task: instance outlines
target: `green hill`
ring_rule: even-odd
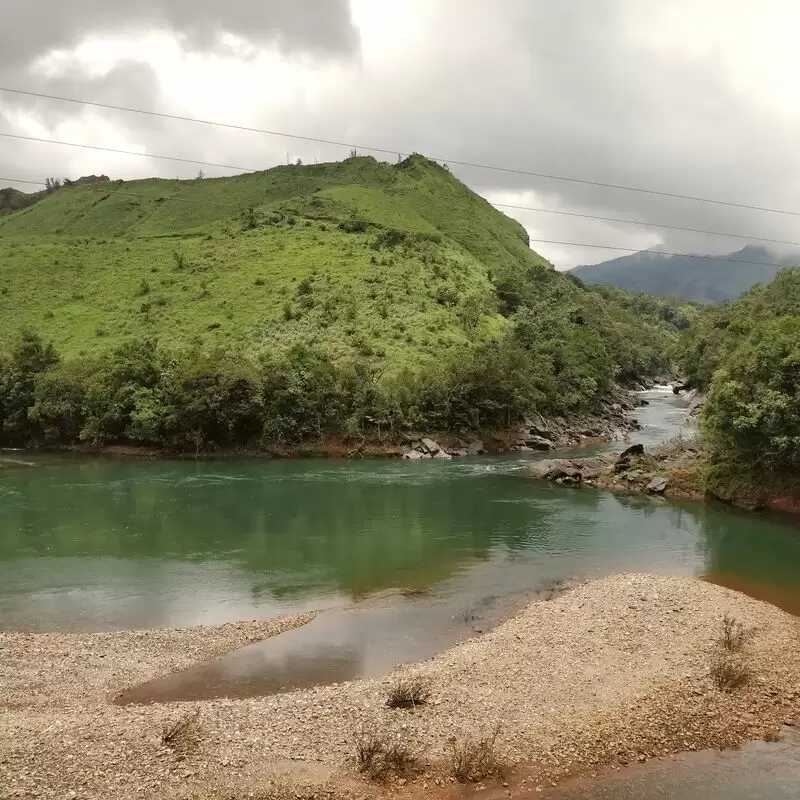
[[[64,355],[88,352],[140,335],[212,342],[269,337],[290,340],[300,337],[322,338],[344,350],[383,349],[396,352],[435,350],[470,338],[457,318],[476,304],[486,305],[492,290],[487,265],[502,273],[519,263],[545,264],[528,249],[525,231],[435,165],[417,158],[394,167],[364,157],[339,163],[276,169],[235,178],[195,181],[150,180],[111,184],[98,190],[64,188],[22,212],[0,219],[0,336],[8,336],[24,323],[57,342]],[[495,334],[503,322],[495,313],[479,319],[481,332]]]
[[[681,256],[664,254],[657,251],[644,251],[593,265],[575,267],[571,272],[586,283],[618,286],[627,290],[667,297],[678,297],[684,300],[704,304],[713,304],[735,299],[756,284],[771,282],[782,268],[798,264],[798,256],[780,257],[763,247],[749,246],[721,257],[731,260],[714,260],[701,256]]]
[[[7,440],[136,440],[185,446],[188,441],[226,445],[272,439],[296,439],[415,425],[452,429],[514,422],[530,410],[561,411],[598,405],[614,384],[665,367],[665,344],[674,331],[662,315],[638,313],[617,298],[604,296],[561,274],[529,248],[526,231],[432,161],[415,155],[393,166],[357,156],[340,163],[282,167],[232,178],[187,181],[155,180],[64,186],[29,206],[0,217],[0,342],[5,342],[5,390],[0,380],[0,409]],[[223,408],[244,397],[246,422],[230,420]],[[201,409],[187,421],[188,392]],[[37,333],[17,339],[21,327]],[[58,359],[42,342],[53,342]]]

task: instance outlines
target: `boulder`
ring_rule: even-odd
[[[447,460],[453,459],[451,455],[445,451],[440,448],[432,457],[436,459]]]
[[[541,450],[543,451],[555,449],[555,444],[548,439],[537,435],[527,436],[522,443],[527,447],[534,450]]]
[[[486,453],[483,440],[476,439],[469,442],[468,447],[469,455],[481,455]]]
[[[409,460],[417,460],[431,457],[414,449],[412,449],[404,453],[403,458]]]
[[[646,487],[646,490],[651,493],[660,494],[664,492],[668,485],[668,480],[663,477],[655,477],[650,481]]]
[[[468,448],[464,447],[456,447],[454,448],[450,448],[445,451],[452,457],[465,457],[470,455]]]
[[[524,434],[529,434],[547,439],[552,439],[553,435],[547,422],[540,414],[536,413],[529,418],[525,420],[524,425],[521,431]]]
[[[644,446],[641,444],[635,444],[624,450],[617,458],[614,468],[614,472],[625,472],[630,466],[630,459],[633,457],[644,455]]]
[[[565,477],[576,478],[581,478],[581,472],[572,461],[565,459],[544,459],[539,461],[535,461],[530,464],[528,468],[531,473],[534,477],[552,480],[557,480]]]
[[[433,456],[441,450],[440,444],[431,439],[426,437],[421,439],[421,444],[425,451]]]

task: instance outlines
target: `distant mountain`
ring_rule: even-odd
[[[800,265],[800,254],[779,257],[764,247],[748,246],[741,250],[712,259],[699,256],[672,256],[654,250],[641,252],[593,265],[577,266],[570,273],[589,284],[613,285],[632,291],[639,291],[661,296],[677,296],[689,301],[707,304],[721,303],[736,298],[757,283],[769,283],[783,267]]]

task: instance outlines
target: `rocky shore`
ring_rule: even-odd
[[[702,499],[705,495],[702,473],[705,463],[702,448],[693,440],[676,439],[646,451],[643,445],[639,444],[631,446],[619,454],[611,454],[597,458],[547,459],[531,463],[528,467],[528,473],[535,478],[548,480],[560,485],[580,487],[585,485],[624,493],[645,494],[678,498]]]
[[[681,750],[736,746],[748,739],[778,736],[781,726],[800,720],[800,620],[773,607],[720,587],[685,578],[621,575],[586,583],[548,601],[536,602],[494,630],[384,679],[352,682],[269,697],[149,706],[114,706],[110,698],[133,683],[208,658],[221,650],[301,623],[303,619],[191,631],[90,634],[1,634],[0,639],[0,798],[179,798],[448,797],[453,783],[453,752],[470,737],[495,736],[496,758],[509,768],[502,779],[513,796],[544,788],[567,775],[646,760]],[[405,744],[413,754],[415,768],[380,783],[369,782],[356,768],[356,740],[378,734],[385,742]],[[723,652],[723,615],[734,618],[746,634],[740,659],[749,674],[741,686],[724,691],[714,679],[714,664]],[[386,698],[399,679],[416,676],[431,691],[427,702],[405,710],[388,708]],[[162,737],[178,720],[196,720],[194,736],[184,747]]]
[[[539,414],[533,414],[516,428],[500,433],[477,435],[463,434],[459,436],[410,434],[405,437],[402,447],[402,457],[410,460],[431,459],[446,459],[491,453],[550,451],[561,448],[578,446],[585,443],[621,440],[639,428],[639,424],[627,414],[643,402],[629,393],[621,393],[614,402],[607,403],[600,414],[563,417],[546,418]]]

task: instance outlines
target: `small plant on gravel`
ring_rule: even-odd
[[[172,723],[165,724],[162,730],[161,741],[162,745],[166,746],[177,752],[187,752],[195,748],[198,744],[200,735],[199,724],[199,710],[182,716]]]
[[[387,748],[386,738],[375,733],[363,732],[356,736],[356,763],[359,772],[366,775],[373,780],[384,770],[383,756]]]
[[[427,703],[430,698],[431,692],[428,682],[421,676],[400,676],[389,689],[386,705],[393,709],[412,709]]]
[[[356,736],[356,764],[359,772],[365,775],[371,781],[383,781],[393,774],[398,777],[404,777],[413,772],[420,762],[420,752],[405,738],[392,739],[388,735],[371,732],[362,732]]]
[[[420,761],[420,753],[407,739],[396,739],[389,744],[384,753],[383,759],[387,772],[391,772],[400,777],[404,777],[412,773],[418,765]]]
[[[722,691],[730,692],[742,687],[750,681],[752,674],[750,667],[743,658],[734,656],[727,653],[716,655],[712,660],[710,666],[710,674],[716,688]]]
[[[736,620],[736,618],[726,613],[723,618],[721,624],[722,630],[719,642],[725,650],[729,652],[740,652],[744,647],[752,633],[746,629],[742,623]]]
[[[449,741],[450,749],[450,770],[454,779],[461,783],[477,782],[490,777],[503,777],[507,767],[498,754],[496,743],[500,732],[500,727],[498,726],[489,734],[477,739],[468,736],[463,738],[451,737]]]

